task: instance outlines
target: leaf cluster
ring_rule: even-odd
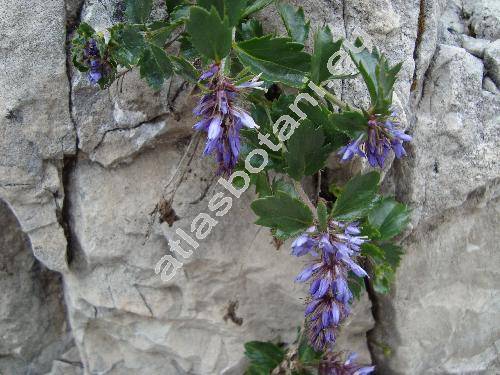
[[[272,342],[253,341],[245,343],[245,355],[248,359],[250,364],[244,375],[268,375],[281,366],[286,366],[286,368],[292,368],[291,375],[313,375],[314,369],[319,363],[324,353],[315,351],[309,344],[304,332],[299,329],[295,342],[290,345],[278,345]]]

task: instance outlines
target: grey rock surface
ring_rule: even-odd
[[[66,27],[84,20],[100,31],[123,18],[123,4],[116,0],[29,1],[8,0],[0,3],[0,90],[0,199],[7,201],[13,213],[2,207],[0,222],[15,215],[27,239],[0,225],[0,256],[11,272],[0,280],[5,289],[0,310],[0,372],[22,373],[26,367],[50,375],[93,374],[243,374],[243,342],[250,340],[292,340],[303,316],[304,288],[292,281],[303,264],[289,255],[289,242],[277,250],[268,231],[251,224],[255,219],[248,207],[252,193],[234,200],[231,212],[222,218],[190,258],[172,281],[164,283],[154,271],[156,263],[170,251],[166,240],[177,237],[177,227],[189,232],[190,223],[200,212],[207,212],[207,202],[223,188],[216,182],[210,160],[195,157],[172,203],[179,220],[171,226],[156,223],[146,241],[150,217],[191,138],[193,97],[189,86],[174,78],[157,93],[150,90],[134,69],[104,92],[89,85],[86,78],[66,64]],[[498,74],[499,2],[495,0],[365,0],[291,1],[303,6],[314,27],[328,23],[336,36],[351,40],[360,35],[387,54],[391,62],[404,61],[395,93],[395,105],[404,126],[414,138],[407,158],[386,168],[384,188],[413,207],[412,224],[402,240],[406,252],[391,295],[386,297],[364,294],[339,338],[338,348],[360,352],[362,362],[374,361],[382,374],[495,374],[499,372],[500,275],[498,269],[498,208],[500,103]],[[49,296],[42,305],[39,275],[32,272],[34,261],[26,250],[26,240],[36,258],[47,268],[61,273],[60,279],[47,271]],[[368,99],[359,79],[343,82],[338,89],[345,100],[360,104]],[[366,166],[356,162],[342,168],[332,161],[331,168],[346,176]],[[277,27],[277,12],[267,11],[259,15],[270,29]],[[156,3],[155,17],[162,17],[161,2]],[[37,325],[27,319],[35,313]]]
[[[34,258],[28,238],[22,231],[14,215],[6,203],[0,200],[0,227],[2,231],[0,238],[0,288],[2,292],[0,296],[0,373],[7,375],[22,374],[43,374],[50,369],[52,361],[62,357],[65,352],[73,346],[71,331],[67,323],[61,284],[61,275],[47,269]]]
[[[484,55],[484,64],[486,72],[499,88],[500,84],[500,39],[499,39],[489,45],[485,50]]]

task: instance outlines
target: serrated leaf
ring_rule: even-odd
[[[331,150],[335,150],[344,145],[350,140],[344,133],[339,131],[334,125],[331,119],[332,113],[325,107],[321,105],[314,106],[307,102],[304,101],[299,104],[299,108],[304,112],[309,120],[314,123],[315,126],[322,129],[326,139],[325,143],[331,144],[330,145]]]
[[[89,24],[85,22],[81,22],[78,27],[77,29],[77,33],[82,36],[87,38],[91,38],[95,33],[95,31]]]
[[[272,191],[267,174],[263,171],[255,175],[255,187],[256,193],[258,194],[259,198],[270,196],[272,195]]]
[[[360,72],[367,87],[370,95],[372,105],[374,108],[375,113],[384,114],[390,113],[390,107],[392,103],[393,87],[397,76],[402,66],[402,62],[390,68],[388,61],[385,56],[380,54],[375,47],[371,53],[367,48],[363,48],[362,50],[356,53],[350,52],[350,55],[354,63]],[[362,40],[358,38],[354,45],[359,48],[363,46]]]
[[[410,213],[406,205],[399,203],[391,198],[385,198],[376,205],[368,215],[368,223],[373,227],[377,229],[380,234],[379,240],[387,240],[401,233],[408,225],[410,218]]]
[[[345,111],[338,113],[333,113],[331,116],[331,124],[334,128],[343,133],[354,139],[359,137],[361,133],[366,133],[368,126],[368,121],[362,113],[355,111]]]
[[[189,20],[187,24],[187,30],[191,38],[191,42],[196,49],[203,55],[211,60],[220,61],[231,51],[232,33],[228,18],[221,19],[215,7],[212,7],[210,12],[200,7],[194,6],[191,7]]]
[[[298,358],[300,363],[306,365],[312,365],[316,364],[318,360],[322,358],[323,353],[319,351],[315,351],[314,348],[309,345],[308,339],[306,335],[302,334],[300,338],[298,349],[297,354],[298,352]]]
[[[373,265],[373,271],[374,275],[372,281],[374,289],[377,293],[386,294],[390,292],[390,286],[394,279],[395,275],[393,268],[389,265],[385,263],[380,263],[382,264],[377,264]]]
[[[224,0],[197,0],[197,5],[204,8],[208,11],[210,11],[213,6],[217,11],[218,12],[221,19],[223,18],[225,14],[225,10],[224,9],[225,7]]]
[[[183,24],[184,20],[179,19],[174,22],[169,23],[169,22],[160,21],[153,23],[149,26],[149,30],[147,34],[147,41],[156,45],[162,49],[165,45],[165,44],[169,39],[173,31],[181,25]]]
[[[160,89],[163,82],[171,76],[173,71],[172,65],[164,50],[153,44],[148,44],[139,62],[141,78],[144,78],[151,87],[156,90]]]
[[[273,181],[272,185],[272,189],[273,193],[275,193],[279,191],[283,192],[289,195],[294,198],[299,198],[299,197],[293,185],[290,183],[281,178],[278,178]]]
[[[247,4],[247,0],[225,0],[225,14],[228,18],[231,26],[236,26],[239,22],[242,17],[245,10]]]
[[[380,173],[374,171],[363,175],[354,176],[345,186],[342,193],[336,201],[332,211],[332,215],[336,220],[345,221],[353,221],[364,217],[372,207],[373,203],[376,198],[376,194],[379,188]]]
[[[299,7],[298,9],[288,4],[282,3],[278,3],[277,7],[279,12],[288,34],[293,40],[299,43],[304,44],[309,34],[310,26],[310,22],[305,23],[305,18],[303,8]]]
[[[263,30],[262,25],[260,21],[255,19],[251,19],[241,24],[237,31],[238,40],[248,40],[254,38],[263,36]]]
[[[317,84],[320,84],[332,76],[328,68],[328,62],[335,53],[339,52],[342,45],[342,38],[334,42],[330,28],[326,26],[317,31],[314,37],[314,50],[311,61],[311,80]],[[340,59],[340,55],[331,61],[334,66]]]
[[[383,244],[367,243],[362,244],[362,255],[368,257],[371,261],[373,275],[371,281],[376,292],[384,294],[389,292],[391,284],[395,276],[395,271],[398,265],[403,252],[399,246],[388,243]]]
[[[235,48],[239,59],[243,65],[247,67],[255,74],[262,74],[263,79],[275,82],[280,82],[290,86],[301,88],[304,84],[303,80],[310,70],[310,55],[303,51],[303,45],[298,43],[293,42],[288,38],[273,38],[269,35],[263,37],[250,39],[250,40],[239,42]]]
[[[399,246],[388,242],[387,243],[383,243],[379,244],[380,250],[381,248],[384,253],[385,260],[394,270],[399,266],[401,258],[404,254],[404,253],[403,249]]]
[[[150,14],[152,10],[153,0],[125,0],[125,13],[128,20],[132,23],[140,24],[144,23],[148,19]]]
[[[143,36],[137,27],[125,24],[120,24],[112,27],[110,30],[110,38],[111,54],[114,60],[119,64],[125,67],[129,67],[137,64],[143,53],[146,47],[146,44]]]
[[[296,180],[299,181],[305,176],[311,175],[323,168],[330,151],[330,147],[324,145],[325,139],[323,132],[321,128],[316,128],[314,124],[307,119],[304,119],[288,141],[287,146],[287,151],[285,157],[288,165],[286,170],[289,175]]]
[[[188,61],[182,57],[174,56],[169,56],[172,63],[174,72],[189,82],[193,83],[197,83],[198,79],[199,73],[193,65]]]
[[[349,270],[347,282],[348,280],[348,286],[353,295],[353,297],[359,300],[361,296],[362,292],[365,288],[364,279],[355,275],[351,270],[350,272]]]
[[[236,26],[239,22],[242,16],[247,4],[247,0],[198,0],[198,5],[204,8],[209,11],[211,10],[212,6],[216,8],[221,18],[222,19],[227,16],[230,26]]]
[[[248,5],[244,11],[241,18],[245,18],[254,13],[261,10],[266,7],[274,1],[272,0],[250,0]]]
[[[170,21],[173,23],[182,22],[186,22],[189,18],[191,6],[189,5],[181,5],[174,8],[170,15]]]
[[[268,370],[267,375],[284,360],[285,352],[281,348],[274,344],[269,342],[252,341],[245,343],[245,356],[250,360],[251,366],[253,366],[255,370]]]
[[[369,237],[372,240],[376,240],[380,239],[380,233],[377,228],[376,228],[372,226],[367,222],[365,222],[362,227],[361,230],[362,235],[365,236]]]
[[[259,218],[256,222],[256,224],[281,230],[286,233],[292,233],[300,230],[304,230],[311,226],[313,219],[311,211],[305,204],[285,193],[278,191],[273,196],[259,199],[255,201],[251,204],[251,208]]]
[[[378,263],[381,263],[385,261],[385,255],[383,250],[374,244],[369,242],[365,242],[367,243],[362,244],[361,251],[362,249],[361,254],[364,256],[368,256]]]

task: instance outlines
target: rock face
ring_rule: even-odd
[[[292,340],[303,316],[304,289],[292,281],[303,264],[289,255],[288,244],[277,250],[268,231],[251,224],[255,219],[248,207],[253,195],[249,192],[234,200],[230,213],[220,219],[212,232],[187,260],[172,281],[163,282],[154,270],[158,261],[169,252],[167,238],[178,239],[178,227],[189,233],[191,220],[207,210],[208,200],[225,189],[217,183],[208,159],[194,158],[172,204],[178,219],[170,228],[167,223],[155,224],[146,239],[151,215],[191,139],[191,88],[175,78],[156,94],[132,71],[106,91],[97,90],[67,64],[65,42],[75,23],[84,20],[101,31],[124,16],[121,1],[9,1],[0,3],[0,34],[2,38],[0,72],[0,196],[13,211],[0,204],[0,283],[5,291],[0,310],[0,373],[101,374],[240,374],[244,372],[243,343],[249,340]],[[329,23],[335,35],[352,40],[360,34],[384,51],[391,61],[404,61],[394,101],[403,124],[414,137],[408,158],[387,168],[383,187],[413,207],[412,226],[402,241],[406,251],[392,294],[386,297],[364,294],[339,339],[338,348],[358,351],[365,362],[375,361],[382,374],[420,374],[499,373],[500,274],[495,266],[499,263],[499,115],[500,111],[498,38],[500,34],[498,1],[410,0],[368,0],[294,1],[294,5],[302,5],[315,26]],[[339,87],[345,99],[358,103],[367,99],[362,82],[352,79]],[[271,11],[258,15],[275,28],[278,16]],[[355,163],[341,173],[361,168]],[[26,236],[20,235],[17,222]]]
[[[0,225],[2,232],[0,239],[0,287],[2,291],[0,298],[0,330],[1,334],[0,349],[0,374],[43,374],[51,369],[52,361],[58,360],[73,346],[71,333],[66,318],[66,313],[63,302],[63,294],[61,286],[61,274],[48,270],[33,257],[29,241],[26,236],[21,230],[15,217],[9,208],[4,202],[0,200]]]

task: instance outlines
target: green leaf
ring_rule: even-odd
[[[273,196],[258,199],[251,204],[251,208],[259,218],[256,222],[256,224],[281,230],[286,233],[291,233],[300,230],[304,230],[311,226],[313,219],[310,209],[303,203],[299,200],[292,197],[284,192],[279,191]]]
[[[377,240],[380,239],[380,233],[377,228],[376,228],[372,226],[367,222],[364,222],[362,226],[361,231],[363,236],[366,236],[373,240]]]
[[[150,25],[147,35],[147,41],[150,43],[156,44],[158,47],[163,48],[174,30],[184,23],[184,19],[179,19],[174,22],[170,23],[162,21],[155,22]]]
[[[251,366],[253,366],[255,370],[265,370],[269,371],[265,374],[268,374],[284,360],[285,352],[281,348],[274,344],[269,342],[252,341],[245,343],[245,356],[250,359]]]
[[[317,31],[314,37],[314,50],[311,61],[311,80],[317,84],[320,84],[332,76],[328,69],[328,61],[335,53],[339,52],[342,45],[342,38],[335,42],[333,41],[333,37],[329,27],[325,26]],[[340,60],[340,55],[331,61],[333,66]]]
[[[339,131],[334,125],[332,121],[332,113],[325,107],[321,105],[314,106],[307,102],[304,101],[299,104],[299,108],[304,112],[309,120],[314,123],[315,126],[322,129],[326,139],[325,143],[331,144],[330,145],[331,150],[335,150],[348,143],[349,139],[344,133]]]
[[[342,193],[336,201],[332,211],[332,216],[336,219],[342,221],[352,221],[364,217],[372,207],[374,201],[379,187],[380,174],[374,171],[363,175],[359,175],[351,179],[345,186]]]
[[[166,5],[167,9],[168,12],[172,12],[174,8],[175,8],[180,5],[184,3],[184,0],[165,0]]]
[[[261,368],[255,365],[250,365],[248,369],[245,371],[245,375],[268,375],[270,374],[270,370],[266,368]]]
[[[304,119],[288,141],[287,146],[287,151],[285,156],[288,166],[286,169],[288,174],[298,182],[305,176],[311,175],[323,168],[330,151],[330,147],[324,145],[325,139],[323,132],[321,128],[317,128],[309,119]]]
[[[85,22],[81,22],[78,27],[77,29],[77,33],[82,36],[86,38],[90,38],[95,34],[95,30],[88,24]]]
[[[199,74],[195,67],[188,61],[182,57],[174,56],[169,56],[172,63],[174,72],[189,82],[193,83],[197,83]]]
[[[182,5],[177,7],[172,11],[170,15],[170,19],[172,23],[182,22],[186,22],[189,18],[191,6],[189,5]]]
[[[266,172],[262,171],[256,175],[255,180],[256,192],[260,198],[270,196],[272,195],[272,191]]]
[[[362,133],[366,133],[368,126],[368,121],[362,113],[355,111],[344,111],[340,113],[333,113],[331,116],[331,124],[334,128],[343,133],[354,139],[358,138]]]
[[[301,333],[298,349],[298,358],[300,362],[305,365],[312,365],[317,364],[317,361],[323,357],[323,353],[319,351],[315,351],[309,344],[308,340],[307,335]]]
[[[385,255],[383,250],[374,244],[369,242],[362,244],[362,249],[361,254],[364,256],[368,256],[372,258],[375,262],[379,263],[383,263],[385,260]]]
[[[297,10],[292,6],[288,4],[282,3],[278,3],[277,7],[281,17],[289,36],[295,41],[299,43],[304,44],[309,34],[310,26],[310,22],[305,23],[305,18],[303,8],[299,7]]]
[[[318,204],[317,207],[317,211],[319,226],[320,231],[325,232],[326,232],[328,224],[328,210],[323,200],[320,199]]]
[[[403,231],[408,225],[410,218],[410,212],[406,206],[406,205],[399,203],[391,198],[385,198],[378,203],[368,215],[368,223],[379,231],[380,235],[379,239],[384,240],[390,239]]]
[[[221,20],[221,19],[215,7],[212,7],[210,12],[201,7],[193,6],[191,8],[189,20],[187,26],[187,30],[191,37],[191,41],[193,45],[200,53],[208,58],[217,62],[221,61],[231,51],[232,33],[228,19]]]
[[[380,54],[375,47],[371,53],[367,48],[363,48],[360,52],[354,53],[351,50],[350,55],[354,63],[360,72],[367,86],[370,96],[372,105],[375,113],[384,114],[390,113],[390,107],[392,103],[393,90],[393,86],[396,80],[396,77],[402,66],[402,62],[390,68],[388,61],[385,56]],[[359,38],[355,41],[355,46],[359,48],[363,46],[363,41]]]
[[[272,191],[275,193],[279,191],[283,192],[289,195],[294,198],[299,198],[299,197],[293,185],[289,183],[283,179],[279,178],[281,179],[275,179],[272,184]]]
[[[245,10],[247,4],[247,0],[225,0],[225,14],[228,18],[231,26],[235,26],[238,25],[239,21],[242,17]]]
[[[351,271],[349,271],[348,276],[348,280],[347,278],[349,288],[353,294],[354,298],[358,300],[360,299],[362,292],[365,288],[364,280],[363,278],[356,275]]]
[[[216,8],[222,20],[226,15],[231,26],[236,26],[241,18],[245,10],[247,4],[247,0],[198,0],[198,5],[210,11],[212,7]]]
[[[139,62],[141,79],[143,77],[154,90],[159,90],[165,79],[167,79],[172,75],[173,69],[170,61],[164,50],[153,44],[147,44],[147,48],[145,49],[144,53]]]
[[[218,12],[221,19],[224,17],[225,13],[225,7],[224,0],[197,0],[197,5],[204,8],[208,11],[210,11],[213,6],[217,11]]]
[[[245,18],[254,13],[261,10],[266,7],[274,1],[272,0],[250,0],[248,5],[242,15],[242,18]]]
[[[248,40],[257,37],[263,36],[263,30],[262,25],[260,21],[254,19],[250,19],[240,25],[240,28],[237,29],[238,40]]]
[[[383,263],[381,264],[375,264],[373,267],[373,271],[374,275],[372,279],[374,290],[378,293],[385,294],[389,293],[390,289],[390,285],[391,285],[395,277],[395,273],[392,267],[387,264]]]
[[[143,53],[146,47],[146,44],[143,36],[137,27],[125,24],[120,24],[113,26],[110,30],[110,38],[111,54],[117,63],[125,67],[129,67],[137,64]]]
[[[371,260],[373,275],[371,281],[376,292],[384,294],[389,292],[391,283],[393,282],[395,275],[395,271],[403,254],[402,250],[399,246],[389,243],[379,244],[377,245],[373,243],[364,243],[362,246],[362,255],[367,257]]]
[[[152,10],[153,0],[125,0],[125,4],[126,8],[125,13],[128,20],[132,23],[142,24],[148,19],[150,14]]]
[[[310,55],[303,51],[303,45],[298,43],[293,42],[288,38],[273,38],[269,35],[263,37],[250,39],[250,40],[239,42],[236,46],[236,50],[238,57],[243,65],[247,67],[255,74],[262,74],[263,79],[275,82],[280,82],[290,86],[301,88],[304,84],[303,80],[310,70]]]
[[[382,250],[384,253],[385,261],[394,269],[395,269],[399,266],[401,258],[404,253],[403,249],[399,246],[388,242],[387,243],[383,243],[379,244],[379,246]]]

